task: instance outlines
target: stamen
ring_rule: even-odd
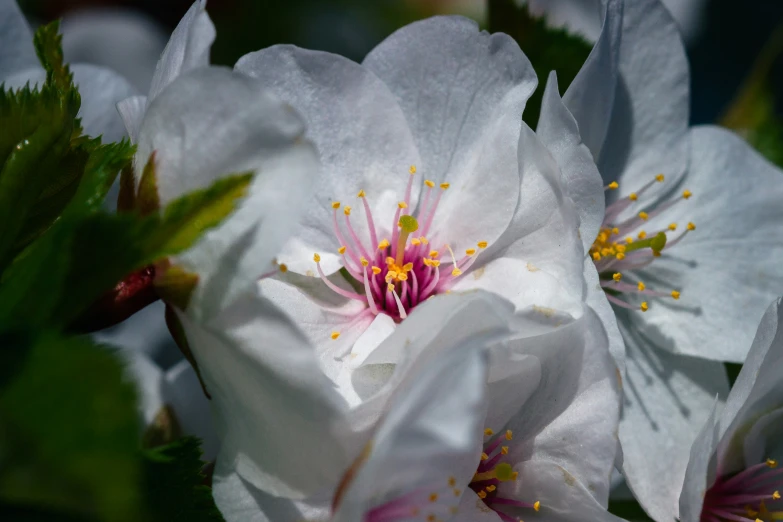
[[[400,299],[397,293],[393,284],[389,284],[388,287],[389,291],[392,293],[397,306],[399,315],[401,319],[407,318],[407,315]]]
[[[429,230],[436,212],[443,193],[451,186],[447,183],[441,183],[439,188],[443,189],[438,193],[432,206],[427,216],[426,224],[423,228],[423,235],[428,235]]]
[[[411,165],[409,169],[410,176],[408,182],[405,193],[405,197],[404,201],[407,207],[410,203],[414,175],[416,174],[416,169],[415,165]]]
[[[615,190],[619,188],[619,184],[615,181],[611,182],[611,183],[604,187],[604,190]]]
[[[371,242],[371,246],[372,250],[375,250],[379,247],[374,222],[369,204],[366,199],[364,190],[360,190],[358,197],[362,200],[365,211]]]
[[[339,294],[345,297],[362,301],[366,302],[367,298],[363,296],[356,293],[345,290],[339,287],[330,281],[325,275],[320,265],[320,255],[317,253],[315,253],[313,258],[316,263],[317,269],[319,276],[322,280],[330,289]]]
[[[363,280],[365,289],[365,293],[369,307],[373,315],[378,315],[379,311],[375,303],[374,297],[373,297],[370,285],[367,271],[366,268],[363,272]],[[377,267],[372,267],[373,274],[377,274],[381,270]],[[378,272],[374,272],[376,268],[378,268]]]

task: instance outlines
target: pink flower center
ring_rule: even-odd
[[[590,249],[590,253],[600,277],[602,286],[610,303],[623,308],[648,310],[650,304],[645,300],[636,306],[620,296],[670,297],[676,300],[680,298],[680,291],[662,292],[651,289],[642,281],[637,278],[631,281],[623,281],[624,272],[643,268],[651,264],[661,253],[665,247],[670,248],[678,243],[691,231],[695,230],[695,225],[689,222],[685,227],[685,231],[673,240],[669,240],[669,235],[674,233],[678,228],[677,223],[670,223],[666,228],[648,233],[643,227],[648,220],[662,214],[680,200],[672,200],[654,207],[641,210],[632,217],[621,221],[619,216],[634,205],[640,205],[640,199],[657,183],[664,183],[664,174],[659,174],[638,191],[608,206],[599,234]],[[605,190],[616,190],[619,186],[616,181],[606,186]],[[693,196],[689,190],[684,190],[681,199],[686,200]],[[633,273],[629,273],[630,278],[634,278]]]
[[[769,522],[783,519],[783,506],[779,489],[783,488],[783,469],[777,469],[777,461],[769,459],[767,461],[750,467],[730,477],[720,477],[705,495],[700,520],[702,522]]]
[[[441,183],[438,190],[432,181],[425,179],[426,190],[415,216],[411,214],[410,203],[414,176],[417,170],[412,165],[404,199],[398,203],[392,219],[391,237],[381,239],[364,190],[360,190],[357,196],[362,202],[369,231],[368,238],[360,238],[351,223],[352,206],[342,206],[340,202],[332,202],[334,233],[340,245],[338,252],[342,257],[345,269],[353,280],[356,293],[339,287],[326,278],[320,264],[320,256],[317,252],[314,257],[319,275],[326,285],[340,295],[366,303],[371,315],[386,314],[398,322],[406,318],[412,309],[423,301],[448,289],[476,260],[478,250],[474,248],[467,249],[464,256],[458,260],[447,243],[438,250],[433,249],[428,236],[442,195],[449,187],[449,183]],[[479,250],[486,248],[488,243],[481,241],[476,245]],[[344,218],[340,219],[339,212],[341,208]]]
[[[518,474],[506,459],[510,448],[503,443],[512,440],[512,434],[510,430],[493,438],[494,432],[486,428],[485,433],[488,439],[484,446],[476,472],[468,485],[476,494],[486,508],[493,511],[505,522],[516,522],[520,519],[505,513],[504,509],[524,508],[539,511],[541,502],[528,503],[502,496],[497,488],[502,482],[516,481]],[[436,522],[448,519],[459,511],[458,505],[463,494],[454,477],[450,477],[446,484],[427,490],[417,490],[374,508],[365,515],[363,522],[399,522],[405,520]]]

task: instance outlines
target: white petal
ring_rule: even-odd
[[[520,136],[519,155],[521,184],[519,188],[520,198],[512,221],[500,239],[481,254],[476,266],[480,266],[497,257],[511,257],[530,263],[530,270],[539,269],[554,277],[571,295],[581,298],[583,291],[583,255],[582,243],[578,236],[578,219],[570,199],[566,198],[560,185],[560,172],[556,163],[544,145],[527,125],[523,124]]]
[[[683,187],[693,191],[693,198],[678,203],[648,227],[652,230],[664,228],[671,222],[679,223],[679,230],[684,230],[687,222],[695,222],[697,229],[667,251],[639,276],[649,287],[666,291],[676,289],[682,292],[680,300],[662,299],[651,302],[650,311],[634,318],[646,327],[660,345],[675,352],[723,361],[742,362],[750,345],[755,327],[770,302],[783,292],[783,266],[779,261],[783,253],[783,205],[783,173],[765,160],[736,135],[715,127],[696,127],[692,133],[692,163]]]
[[[267,92],[258,81],[225,69],[209,67],[191,71],[171,83],[149,106],[142,124],[135,163],[137,171],[145,165],[154,150],[159,192],[163,204],[194,189],[205,188],[222,176],[247,172],[256,173],[248,195],[234,214],[217,228],[207,233],[200,242],[179,258],[182,264],[199,275],[200,283],[191,301],[191,312],[209,317],[226,304],[239,292],[272,267],[272,258],[295,227],[309,195],[317,168],[314,150],[309,142],[302,140],[303,124],[296,114]]]
[[[179,316],[208,391],[211,396],[216,425],[223,443],[217,460],[256,487],[275,495],[303,498],[320,489],[335,485],[349,462],[341,447],[337,430],[345,405],[319,368],[314,351],[305,338],[288,319],[263,297],[246,294],[208,324],[198,324],[181,312]]]
[[[118,141],[126,135],[125,128],[116,108],[116,104],[120,101],[135,94],[135,89],[123,78],[111,70],[91,65],[81,64],[76,64],[70,67],[74,75],[74,82],[78,87],[81,97],[81,105],[78,115],[81,119],[85,134],[92,137],[102,136],[102,143],[108,143]],[[22,87],[28,82],[32,85],[42,85],[45,80],[45,72],[40,66],[18,72],[5,80],[6,86],[15,89]]]
[[[411,164],[420,167],[420,160],[404,115],[388,88],[369,70],[339,55],[289,46],[277,46],[243,56],[237,63],[236,70],[256,78],[302,114],[307,126],[307,135],[318,147],[322,169],[313,200],[301,230],[296,233],[297,242],[287,245],[279,257],[293,271],[304,273],[300,260],[310,261],[314,251],[332,256],[330,262],[324,257],[323,268],[327,274],[334,272],[341,264],[334,253],[340,245],[334,231],[332,201],[338,201],[354,207],[351,223],[366,248],[371,249],[363,202],[355,196],[361,189],[366,192],[376,226],[390,232],[398,202],[404,199]],[[414,182],[410,209],[414,208],[421,183],[419,174]],[[344,227],[344,212],[338,211],[339,226]]]
[[[689,121],[690,83],[688,62],[678,29],[670,14],[659,0],[635,0],[625,3],[619,65],[620,79],[616,89],[614,109],[599,163],[599,169],[607,183],[616,180],[620,181],[620,194],[628,195],[659,173],[664,173],[671,181],[680,178],[688,164],[687,130]]]
[[[164,403],[172,407],[183,433],[199,437],[202,441],[203,459],[207,461],[213,461],[219,452],[219,440],[210,413],[209,401],[205,396],[195,371],[187,360],[183,360],[166,371],[162,386],[162,398]]]
[[[711,466],[713,476],[715,463],[713,456],[718,443],[718,427],[716,411],[719,401],[714,401],[708,418],[697,435],[691,448],[681,494],[679,498],[679,519],[683,522],[700,522],[704,496],[711,483],[709,476]]]
[[[602,13],[601,8],[603,2],[599,0],[578,1],[574,0],[516,0],[517,6],[528,5],[532,15],[546,18],[548,24],[557,27],[565,27],[568,31],[580,35],[592,43],[597,40],[601,32]]]
[[[620,518],[610,514],[602,504],[595,500],[588,489],[571,474],[569,469],[556,461],[542,460],[531,460],[518,465],[515,469],[520,473],[516,483],[520,486],[520,499],[531,503],[537,501],[541,502],[540,511],[530,518],[544,522],[581,522],[587,520],[599,522],[624,522]]]
[[[456,242],[459,249],[470,247],[472,242],[483,240],[493,242],[509,222],[516,202],[517,172],[517,138],[525,105],[537,83],[533,67],[512,38],[502,33],[492,35],[478,31],[477,23],[462,17],[436,17],[412,23],[395,32],[368,54],[363,63],[387,84],[396,97],[405,114],[419,149],[424,176],[436,182],[448,182],[452,187],[445,193],[432,228],[444,234],[438,240]]]
[[[600,505],[607,505],[611,472],[614,466],[617,449],[617,434],[620,406],[619,382],[616,368],[607,348],[608,341],[602,325],[596,315],[589,310],[584,317],[547,335],[529,339],[521,347],[525,352],[537,356],[541,364],[541,382],[533,394],[524,404],[508,425],[513,432],[512,449],[509,454],[515,463],[531,460],[546,460],[558,462],[568,470],[573,479],[590,491]],[[516,497],[522,499],[527,485],[521,482]]]
[[[720,460],[723,473],[730,473],[751,464],[759,462],[743,462],[741,453],[736,450],[735,444],[742,444],[741,439],[735,440],[743,435],[759,417],[783,406],[783,381],[780,377],[783,373],[783,331],[780,327],[783,310],[778,299],[767,310],[762,319],[747,358],[730,394],[720,419]]]
[[[153,99],[161,93],[166,86],[179,76],[192,69],[209,66],[209,52],[216,35],[214,26],[206,11],[206,0],[197,0],[186,13],[173,32],[168,43],[161,56],[152,79],[149,95],[149,100]]]
[[[153,19],[138,11],[127,9],[112,9],[92,8],[66,14],[61,22],[62,44],[64,58],[69,63],[87,63],[112,69],[130,81],[139,92],[147,92],[158,60],[167,42],[167,31]]]
[[[325,522],[329,520],[330,511],[329,498],[320,501],[297,501],[282,497],[277,497],[256,489],[232,470],[226,469],[218,461],[213,477],[213,496],[218,507],[227,522],[273,522],[291,520],[305,520],[309,522]]]
[[[618,76],[618,65],[621,41],[623,4],[620,0],[610,0],[602,2],[603,20],[600,34],[590,54],[582,67],[563,95],[563,102],[578,123],[581,138],[596,159],[600,157],[610,120],[615,99],[615,92]]]
[[[580,219],[579,231],[584,249],[588,251],[597,236],[605,214],[605,199],[602,179],[595,164],[590,150],[582,142],[580,130],[574,117],[565,106],[559,95],[556,75],[553,70],[548,79],[542,101],[541,114],[536,133],[548,149],[559,167],[562,178],[562,185],[567,196],[572,200]]]
[[[450,351],[430,358],[428,362],[412,367],[406,375],[404,383],[390,399],[387,413],[373,436],[370,454],[359,470],[340,503],[333,521],[359,521],[370,509],[414,492],[420,493],[425,502],[430,493],[439,493],[438,505],[457,506],[460,499],[450,491],[455,486],[463,490],[474,473],[479,460],[482,437],[484,410],[484,392],[486,380],[486,354],[480,344],[466,343],[451,347]],[[449,487],[450,477],[456,483]]]
[[[132,96],[117,103],[117,110],[130,137],[132,143],[137,143],[139,132],[143,117],[147,107],[147,96]]]
[[[677,514],[677,503],[683,483],[690,447],[707,418],[717,395],[723,401],[728,392],[728,381],[723,364],[672,354],[655,346],[641,332],[628,328],[621,317],[621,330],[626,340],[627,354],[626,378],[624,382],[625,402],[620,428],[620,439],[623,451],[623,471],[629,486],[647,513],[656,520],[673,520]]]
[[[766,459],[773,455],[777,456],[783,454],[783,406],[761,416],[753,423],[752,427],[744,437],[744,445],[743,449],[744,461],[747,465],[751,465],[762,462]]]
[[[598,274],[592,260],[589,256],[584,258],[584,275],[586,286],[586,303],[595,313],[599,318],[607,335],[609,343],[609,350],[621,375],[625,375],[625,343],[619,330],[616,314],[606,297],[604,290],[600,285]]]
[[[37,66],[38,62],[33,44],[33,34],[24,16],[19,8],[16,0],[0,0],[0,83],[6,80],[8,76],[21,70]]]
[[[125,377],[135,383],[139,396],[139,410],[144,428],[151,423],[164,404],[162,393],[163,373],[159,366],[148,357],[143,351],[123,349],[116,353],[127,362]]]

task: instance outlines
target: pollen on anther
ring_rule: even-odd
[[[675,290],[674,289],[671,293],[671,297],[676,300],[678,300],[680,296],[680,292]]]
[[[421,243],[420,239],[416,238],[412,238],[411,240],[411,244],[414,246],[419,246]]]
[[[341,333],[337,331],[333,331],[330,336],[332,340],[336,340],[339,338],[340,334]]]
[[[622,260],[625,258],[625,254],[621,252],[618,252],[615,256],[617,260]]]
[[[488,242],[486,241],[480,241],[476,244],[479,248],[483,249],[487,248],[488,244]]]
[[[360,261],[363,267],[367,267],[369,265],[369,261],[364,257],[362,256],[360,259]]]
[[[475,254],[476,252],[476,250],[471,248],[470,249],[466,249],[466,255],[471,256]]]
[[[457,277],[461,275],[462,273],[462,271],[458,268],[454,268],[451,273],[451,274],[453,277]]]
[[[321,259],[320,255],[317,253],[315,253],[313,257],[314,262],[319,263]]]
[[[441,262],[438,260],[431,260],[431,266],[437,268],[440,266]]]
[[[638,214],[639,218],[643,220],[647,220],[649,216],[648,215],[647,213],[642,211]]]
[[[506,455],[508,454],[509,450],[509,446],[502,446],[501,449],[501,454]]]
[[[484,435],[486,436],[490,436],[494,434],[494,431],[490,428],[486,428],[484,431]]]
[[[641,311],[644,312],[648,311],[649,307],[647,302],[645,301],[646,302],[642,302],[640,306]]]
[[[450,186],[450,184],[448,183],[441,183],[440,186],[441,189],[445,190],[449,188]]]
[[[619,186],[618,182],[614,181],[608,185],[608,189],[615,190],[619,188]]]
[[[638,197],[639,196],[635,193],[632,193],[629,195],[629,199],[632,201],[637,201]]]
[[[692,196],[692,192],[686,189],[682,194],[682,197],[687,200],[688,199]]]
[[[601,258],[601,254],[598,252],[594,252],[592,255],[592,256],[595,261],[599,261]]]
[[[540,501],[536,501],[533,506],[536,512],[538,512],[540,509],[540,505],[541,507]]]
[[[439,256],[439,252],[435,250],[431,250],[428,255],[429,255],[429,257],[433,258],[433,259],[438,257]]]
[[[615,282],[619,282],[622,278],[622,274],[618,272],[619,273],[614,273],[612,277]]]
[[[435,183],[430,180],[425,180],[424,184],[430,188],[433,188],[435,185]]]
[[[617,227],[615,227],[611,229],[611,233],[614,235],[615,235],[619,234],[619,228]]]
[[[637,287],[640,292],[644,291],[646,287],[644,283],[640,281],[639,281],[637,285]]]
[[[777,460],[771,459],[769,457],[766,461],[766,465],[770,468],[773,469],[777,468],[778,464]]]
[[[286,273],[288,270],[288,268],[286,264],[285,263],[281,263],[280,265],[279,263],[279,269],[281,273]]]
[[[429,497],[430,502],[436,502],[438,498],[438,494],[436,493],[431,493]]]
[[[477,494],[482,500],[486,498],[487,494],[484,490],[480,490]]]
[[[513,435],[511,430],[507,430],[505,434],[505,438],[508,440],[512,440],[512,437]]]
[[[675,223],[671,223],[668,227],[669,230],[674,231],[676,230],[677,226],[677,224]]]
[[[774,491],[772,497],[775,500],[779,500],[781,499],[781,495],[780,495],[779,491]]]
[[[642,240],[646,238],[647,236],[647,235],[646,231],[642,230],[637,234],[638,239]]]
[[[625,239],[625,240],[627,244],[631,244],[633,242],[633,238],[631,236],[627,236]]]
[[[694,223],[690,222],[689,222],[687,226],[687,228],[689,231],[693,231],[696,229],[696,225]]]
[[[364,190],[363,189],[358,192],[357,197],[362,198],[366,197],[364,196],[366,195]]]
[[[656,181],[659,182],[663,182],[664,180],[665,179],[663,174],[658,174],[656,177]]]
[[[486,489],[486,491],[491,493],[491,492],[495,491],[496,487],[497,486],[492,485],[488,485],[485,489]]]
[[[351,214],[352,207],[347,205],[344,208],[344,213],[347,217],[348,216]]]
[[[373,273],[373,274],[377,275],[381,272],[381,268],[376,266],[372,266],[371,269]]]
[[[481,455],[481,460],[484,461],[488,460],[489,458],[488,454],[484,452]]]
[[[409,206],[404,201],[400,201],[399,203],[398,201],[398,208],[403,209],[407,208]]]
[[[333,201],[331,205],[334,210],[339,209],[341,205],[341,203],[337,201]]]
[[[416,173],[417,170],[415,165],[411,165],[409,169],[409,173],[412,175]]]
[[[390,246],[390,242],[386,239],[384,239],[379,243],[378,247],[381,251],[382,250],[389,247]]]
[[[341,255],[346,253],[347,248],[346,246],[342,246],[338,248],[338,251]]]

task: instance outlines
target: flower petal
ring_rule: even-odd
[[[563,96],[563,102],[578,123],[580,135],[584,143],[590,150],[594,158],[600,158],[607,132],[615,99],[615,92],[618,76],[618,66],[620,50],[623,15],[623,3],[619,0],[609,0],[602,3],[603,17],[601,31],[587,59]]]
[[[296,234],[296,241],[288,244],[279,257],[293,272],[302,273],[311,268],[313,251],[319,251],[325,273],[332,274],[342,264],[336,252],[340,246],[333,230],[332,202],[339,201],[355,207],[352,224],[359,238],[369,247],[368,228],[361,202],[355,195],[363,189],[372,211],[375,224],[390,232],[398,202],[404,199],[410,166],[421,163],[404,115],[388,88],[370,71],[346,58],[334,54],[281,45],[246,55],[237,62],[236,70],[257,79],[302,114],[307,126],[307,136],[317,145],[322,169],[315,193],[302,227]],[[421,182],[416,181],[413,185],[410,209],[414,208]],[[339,210],[341,225],[344,217]]]
[[[398,100],[412,131],[421,156],[423,175],[437,183],[449,182],[452,188],[444,194],[432,228],[443,233],[439,240],[455,242],[460,249],[472,246],[466,243],[482,240],[494,241],[510,220],[517,196],[517,139],[523,110],[537,83],[532,65],[510,36],[500,33],[491,35],[479,31],[476,22],[460,17],[435,17],[410,24],[395,32],[368,54],[363,63],[387,84]]]
[[[744,437],[743,451],[744,461],[747,465],[752,465],[764,461],[772,455],[776,456],[783,454],[783,406],[759,417],[753,424],[751,428]]]
[[[178,258],[185,268],[198,274],[201,281],[191,301],[191,312],[204,317],[211,317],[272,266],[272,258],[295,227],[307,201],[317,167],[314,149],[302,136],[304,130],[301,120],[253,79],[222,68],[202,68],[185,74],[173,82],[150,105],[143,120],[135,162],[137,170],[146,164],[154,150],[159,194],[163,204],[194,189],[205,188],[222,176],[247,172],[257,173],[246,197],[239,209],[217,228],[207,233],[198,244]]]
[[[30,27],[20,9],[16,0],[0,0],[0,83],[6,80],[8,76],[22,70],[39,65],[33,45],[33,35]]]
[[[619,317],[620,327],[626,342],[627,352],[626,378],[624,382],[625,402],[620,428],[620,440],[623,452],[623,471],[629,486],[647,513],[656,520],[675,520],[677,513],[677,503],[683,484],[690,446],[707,419],[717,394],[722,402],[728,393],[728,381],[723,364],[673,354],[660,349],[639,331],[629,326],[624,315]]]
[[[214,26],[206,11],[207,0],[196,0],[183,17],[173,32],[158,62],[152,81],[148,97],[151,101],[162,92],[166,86],[179,76],[192,69],[209,66],[209,53],[216,34]]]
[[[562,178],[562,185],[566,194],[573,202],[580,219],[579,230],[584,250],[588,251],[598,234],[605,215],[605,199],[602,179],[595,164],[590,150],[582,142],[580,130],[574,117],[568,110],[559,96],[556,73],[553,71],[549,76],[543,96],[541,114],[536,133],[547,148],[559,167]]]
[[[700,522],[701,514],[704,496],[711,483],[708,476],[712,465],[714,474],[714,452],[718,444],[718,427],[716,411],[718,404],[717,399],[713,404],[706,422],[697,435],[690,450],[687,468],[684,478],[682,492],[679,498],[679,521],[684,522]]]
[[[144,114],[147,108],[148,100],[146,96],[137,95],[124,99],[117,103],[117,110],[127,131],[132,143],[137,143],[140,127],[143,120]]]
[[[590,257],[584,257],[584,275],[586,286],[586,303],[600,319],[608,338],[610,353],[614,359],[621,376],[625,376],[625,343],[619,330],[616,314],[606,297],[604,290],[600,285],[595,265]]]
[[[649,313],[635,315],[641,327],[647,329],[659,345],[675,352],[722,361],[743,362],[755,328],[769,303],[783,292],[783,266],[779,261],[783,253],[783,205],[783,176],[781,171],[765,160],[736,135],[715,127],[696,127],[692,133],[692,163],[684,186],[693,192],[693,198],[678,203],[648,225],[652,231],[664,228],[671,222],[678,223],[681,231],[690,220],[699,227],[679,243],[669,249],[639,276],[648,286],[665,291],[676,290],[681,292],[681,300],[662,299],[651,302]]]
[[[459,496],[452,493],[452,488],[457,487],[464,489],[475,471],[478,462],[483,434],[484,394],[486,379],[486,353],[481,345],[473,342],[450,346],[450,351],[431,356],[428,360],[410,368],[397,392],[389,400],[387,413],[380,423],[369,445],[370,452],[342,499],[333,518],[333,522],[362,520],[369,510],[405,495],[420,493],[424,502],[420,509],[432,509],[429,504],[437,505],[445,515],[449,508],[459,505]],[[427,498],[430,494],[435,495],[432,502]]]
[[[256,487],[274,495],[302,498],[336,483],[349,461],[340,444],[339,420],[344,414],[345,404],[319,369],[314,351],[300,331],[265,298],[251,293],[243,295],[219,316],[205,324],[199,324],[180,311],[179,316],[207,389],[211,396],[215,422],[223,443],[217,460]]]
[[[634,191],[658,173],[663,173],[671,180],[679,179],[688,165],[688,145],[687,134],[689,122],[690,90],[689,69],[684,47],[676,23],[660,0],[636,0],[625,3],[619,65],[620,79],[615,92],[615,104],[598,168],[606,182],[620,181],[620,194],[624,196]]]

